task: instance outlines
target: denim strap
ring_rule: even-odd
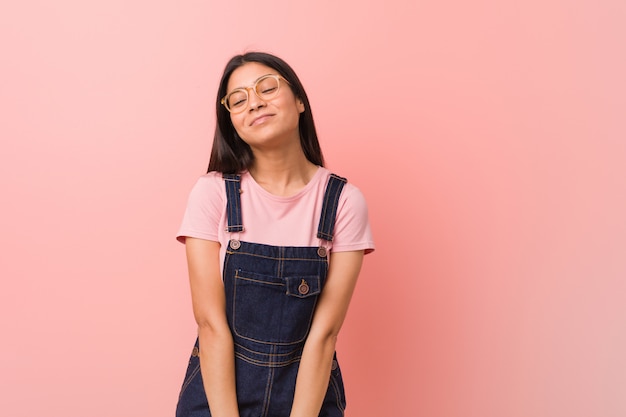
[[[329,241],[333,241],[333,236],[337,209],[340,195],[347,180],[334,174],[331,174],[326,188],[323,203],[322,210],[318,227],[317,237]]]
[[[240,175],[230,174],[223,174],[223,178],[225,181],[227,200],[227,212],[228,226],[226,230],[228,232],[241,232],[244,230],[242,222],[241,203],[240,192],[241,179]]]

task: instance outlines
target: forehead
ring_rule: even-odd
[[[256,62],[251,62],[243,65],[234,70],[228,81],[227,87],[227,91],[230,91],[236,88],[250,86],[261,76],[269,74],[278,74],[278,72],[270,67]]]

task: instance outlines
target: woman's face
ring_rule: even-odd
[[[301,100],[294,95],[289,85],[281,78],[279,82],[279,90],[277,95],[267,100],[260,99],[254,92],[254,84],[260,77],[270,74],[278,75],[277,71],[262,64],[253,62],[247,63],[233,71],[228,81],[226,94],[228,94],[235,89],[248,87],[248,102],[243,112],[230,114],[232,124],[241,138],[253,148],[271,147],[279,146],[287,141],[300,140],[298,127],[300,113],[304,112],[304,106]]]

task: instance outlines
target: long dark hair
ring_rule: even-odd
[[[272,68],[287,80],[295,96],[301,100],[304,105],[304,112],[300,113],[299,120],[299,132],[301,145],[307,159],[315,165],[324,166],[324,161],[317,135],[309,102],[303,86],[292,68],[281,59],[268,53],[256,52],[249,52],[242,55],[237,55],[230,59],[225,68],[220,82],[215,104],[216,108],[217,121],[212,149],[207,172],[215,171],[233,174],[247,170],[253,162],[254,158],[251,148],[240,138],[231,122],[229,111],[221,103],[221,98],[225,96],[229,79],[234,70],[247,63],[256,62]]]

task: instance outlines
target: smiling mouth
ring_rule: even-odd
[[[272,116],[274,115],[270,114],[265,114],[254,119],[250,124],[250,126],[252,126],[263,123],[264,122]]]

